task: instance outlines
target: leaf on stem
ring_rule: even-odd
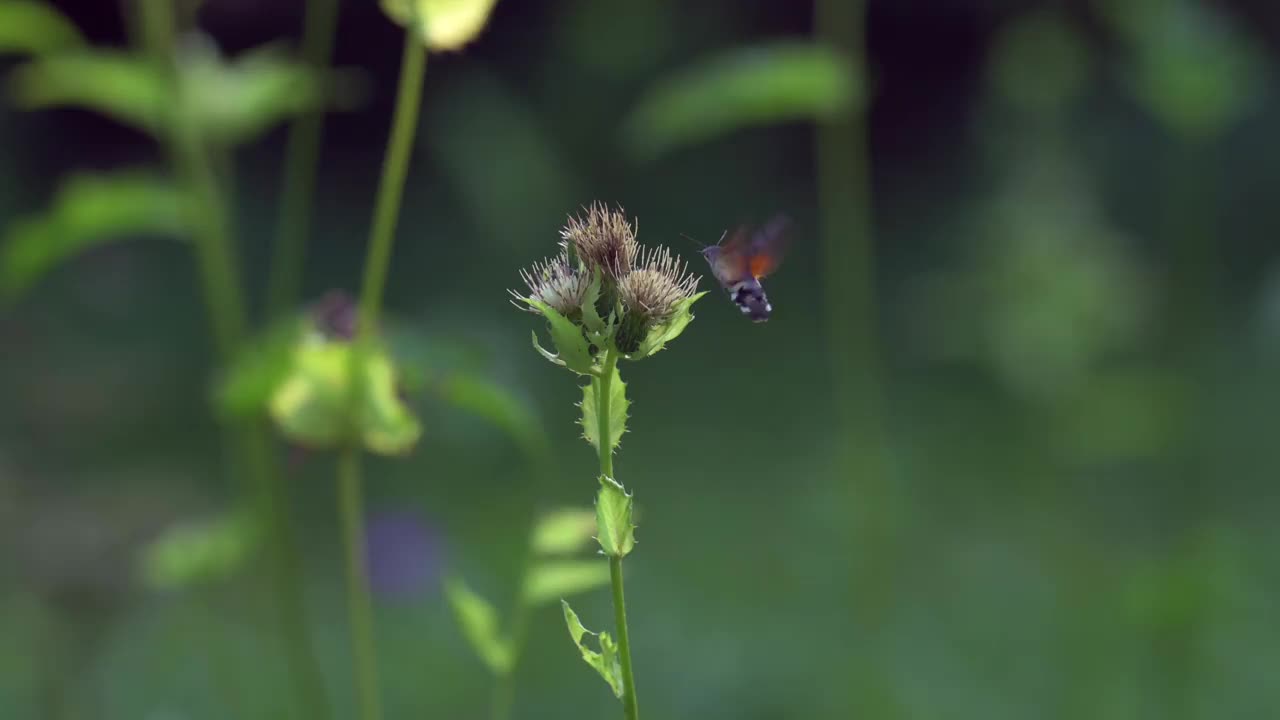
[[[131,236],[183,236],[188,228],[187,210],[190,200],[169,180],[145,171],[127,170],[101,175],[82,174],[70,176],[60,187],[49,209],[41,214],[20,219],[8,227],[0,251],[0,299],[12,300],[59,264],[90,248],[118,239]]]
[[[634,361],[648,357],[664,349],[666,344],[676,339],[687,327],[695,317],[691,310],[693,304],[707,293],[702,291],[680,302],[670,320],[651,328],[638,349],[625,357],[629,360]]]
[[[601,486],[596,499],[597,540],[604,554],[613,557],[622,558],[629,554],[635,546],[633,515],[633,499],[618,482],[609,477],[601,476],[600,481]]]
[[[504,675],[510,671],[513,663],[513,654],[509,642],[500,635],[497,612],[491,604],[473,591],[460,578],[450,578],[445,585],[445,593],[460,628],[476,653],[495,675]]]
[[[788,42],[737,49],[707,58],[658,85],[645,95],[624,126],[624,136],[634,155],[647,159],[742,128],[798,120],[829,119],[853,111],[863,99],[862,79],[853,60],[828,47],[814,43]]]
[[[83,45],[84,39],[77,27],[49,3],[33,0],[7,0],[0,3],[0,53],[21,53],[38,54],[55,51],[61,51]]]
[[[608,449],[612,452],[619,444],[622,436],[626,430],[627,413],[629,405],[625,392],[625,386],[615,365],[613,369],[609,389]],[[590,382],[583,386],[582,414],[580,420],[585,438],[599,453],[601,444],[598,409],[603,380],[597,376],[592,376]]]
[[[562,561],[547,561],[535,565],[527,576],[523,589],[523,599],[526,604],[536,606],[555,599],[587,591],[608,584],[610,580],[609,566],[598,558],[590,560]]]
[[[229,577],[243,566],[257,546],[260,537],[250,516],[234,513],[203,521],[181,525],[167,531],[145,548],[141,560],[141,571],[146,585],[159,590],[173,590],[216,581]]]
[[[615,696],[621,700],[623,696],[622,671],[616,645],[607,632],[593,633],[587,630],[567,602],[562,600],[562,606],[567,627],[573,641],[580,651],[583,659],[590,667],[594,668],[609,685]],[[584,636],[589,634],[596,637],[600,651],[596,651],[588,647],[583,641]]]
[[[580,327],[543,302],[530,298],[519,298],[543,315],[548,321],[550,331],[557,353],[552,355],[539,344],[536,331],[533,334],[533,346],[549,361],[582,375],[592,374],[593,362],[589,345]]]

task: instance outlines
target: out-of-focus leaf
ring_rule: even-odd
[[[259,538],[257,527],[248,516],[241,514],[230,514],[201,522],[182,525],[170,530],[146,547],[142,559],[142,573],[147,584],[155,589],[170,590],[226,578],[242,568],[257,546]]]
[[[1098,0],[1102,14],[1132,46],[1135,64],[1130,79],[1137,98],[1163,123],[1173,131],[1191,138],[1212,137],[1222,133],[1260,101],[1265,82],[1266,63],[1265,54],[1256,40],[1232,24],[1225,15],[1208,4],[1189,0]]]
[[[416,443],[421,433],[421,427],[400,397],[395,378],[395,368],[388,354],[380,352],[366,357],[364,370],[367,374],[362,402],[362,412],[360,420],[365,446],[372,452],[387,455],[396,455],[408,452]]]
[[[378,348],[367,351],[360,363],[364,378],[357,416],[351,417],[349,382],[352,344],[308,336],[295,347],[288,375],[276,388],[270,402],[270,413],[284,434],[292,440],[309,447],[333,448],[345,442],[349,433],[358,432],[363,445],[372,452],[383,454],[402,454],[413,447],[421,433],[421,427],[398,395],[393,362],[386,352]]]
[[[49,3],[35,0],[0,0],[0,53],[21,53],[40,54],[52,51],[59,51],[83,45],[84,39],[76,26]]]
[[[514,659],[510,643],[500,635],[497,612],[490,603],[470,589],[460,578],[450,578],[445,585],[446,596],[461,630],[477,654],[495,675],[504,675],[510,671]]]
[[[1077,33],[1073,32],[1068,19],[1052,9],[1031,14],[1018,20],[1002,33],[992,51],[991,81],[997,91],[1013,105],[1024,111],[1048,113],[1060,112],[1066,104],[1078,96],[1083,88],[1089,68],[1090,56]]]
[[[583,548],[592,538],[596,531],[596,516],[594,510],[574,508],[565,508],[544,514],[538,521],[533,533],[532,550],[539,555],[560,555],[573,553]]]
[[[530,605],[539,605],[545,602],[586,591],[608,584],[610,580],[610,571],[607,563],[600,559],[590,560],[545,562],[534,566],[526,578],[524,589],[524,602]]]
[[[439,383],[439,390],[444,400],[455,407],[482,418],[502,430],[520,446],[521,450],[531,457],[541,458],[547,454],[547,441],[541,430],[541,425],[528,405],[501,386],[482,377],[463,373],[455,373]]]
[[[272,327],[240,350],[215,387],[215,405],[222,414],[229,417],[247,417],[261,415],[267,408],[273,395],[290,372],[295,350],[305,330],[304,324],[292,318]]]
[[[602,476],[596,502],[596,513],[598,534],[597,539],[604,553],[608,556],[622,558],[631,552],[635,545],[633,515],[633,499],[620,484],[611,478]]]
[[[408,27],[416,27],[419,38],[432,50],[443,51],[459,49],[476,38],[486,25],[490,14],[497,0],[382,0],[381,4],[384,11],[395,23]]]
[[[679,337],[693,320],[692,305],[707,293],[703,291],[681,301],[671,319],[650,329],[645,339],[634,353],[627,354],[626,359],[634,361],[642,359],[663,350],[668,343]]]
[[[610,451],[616,449],[626,429],[627,412],[629,405],[625,392],[625,386],[615,365],[612,370],[612,375],[609,385],[609,437],[604,439]],[[582,413],[580,421],[583,428],[584,437],[598,452],[601,448],[601,442],[598,407],[600,397],[602,381],[600,377],[592,376],[590,382],[583,387]]]
[[[190,100],[186,111],[200,124],[206,138],[229,145],[243,143],[256,137],[269,128],[290,118],[321,107],[328,99],[324,80],[311,65],[287,56],[276,46],[267,46],[251,50],[231,60],[224,59],[210,41],[190,44],[182,55],[181,72],[184,96]]]
[[[94,110],[156,137],[178,119],[197,124],[203,138],[228,146],[250,140],[274,124],[321,106],[330,97],[321,76],[307,64],[288,58],[272,47],[255,49],[229,61],[222,58],[210,43],[192,41],[183,47],[178,65],[181,88],[176,90],[154,62],[143,55],[97,50],[38,58],[14,70],[10,87],[19,106],[32,109],[71,106]]]
[[[682,146],[695,144],[744,127],[764,125],[804,119],[830,119],[855,110],[862,101],[863,81],[853,61],[828,47],[816,44],[791,42],[732,50],[706,59],[656,85],[642,99],[624,126],[625,141],[636,156],[646,160]]]
[[[557,350],[557,354],[551,354],[539,345],[536,331],[533,336],[533,343],[537,351],[550,361],[579,374],[586,375],[591,373],[593,364],[589,345],[580,328],[548,305],[532,298],[519,298],[536,309],[547,319],[554,344]]]
[[[94,110],[133,128],[155,134],[163,127],[164,115],[177,105],[154,63],[143,56],[116,51],[93,50],[39,58],[16,68],[10,76],[11,90],[18,106],[31,109],[73,106]]]
[[[6,229],[0,252],[0,299],[12,300],[54,267],[87,249],[118,239],[131,236],[183,236],[187,228],[187,199],[171,181],[146,172],[131,170],[104,175],[75,175],[64,181],[48,210],[40,215],[19,219]]]
[[[607,632],[593,633],[587,630],[567,602],[562,600],[562,606],[567,627],[572,640],[579,649],[583,659],[590,667],[594,668],[609,685],[616,697],[621,699],[623,695],[622,675],[620,661],[615,643]],[[597,637],[600,651],[591,650],[582,640],[587,633]]]

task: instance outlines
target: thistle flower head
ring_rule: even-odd
[[[617,282],[631,271],[640,249],[635,238],[635,228],[627,220],[621,209],[614,211],[600,203],[593,203],[587,210],[585,217],[571,217],[561,232],[562,245],[567,251],[570,247],[586,267],[590,276],[597,268],[608,281]]]
[[[686,264],[671,255],[670,250],[660,247],[641,250],[638,267],[621,279],[618,285],[618,294],[625,312],[617,339],[618,347],[625,352],[633,352],[655,326],[668,323],[684,301],[694,296],[700,278],[689,272]]]
[[[528,269],[520,271],[520,275],[528,288],[529,294],[525,297],[511,290],[511,294],[518,298],[524,297],[544,303],[562,315],[570,317],[580,314],[582,305],[591,283],[590,275],[574,266],[567,253],[562,251],[559,255],[536,263]],[[517,304],[521,308],[537,314],[536,309]]]
[[[674,314],[680,302],[689,298],[696,292],[700,278],[689,272],[686,263],[674,257],[667,248],[646,248],[640,254],[639,266],[620,280],[618,288],[619,295],[628,314],[643,317],[649,324],[665,322]]]

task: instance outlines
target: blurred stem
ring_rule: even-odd
[[[400,80],[392,128],[379,187],[359,303],[358,339],[365,344],[375,334],[388,272],[395,231],[416,129],[426,63],[426,47],[412,32],[406,32],[400,72]]]
[[[343,450],[338,464],[339,504],[343,528],[348,596],[348,607],[358,694],[359,717],[363,720],[377,720],[381,715],[376,657],[373,634],[372,605],[365,560],[366,552],[359,449],[354,447]]]
[[[164,142],[178,177],[192,195],[192,233],[218,358],[224,364],[231,361],[246,335],[247,314],[230,232],[229,213],[219,189],[219,183],[196,117],[184,111],[183,87],[175,56],[173,0],[138,0],[139,16],[134,25],[140,28],[148,51],[161,72],[168,78],[176,96]],[[283,644],[290,659],[289,666],[297,707],[306,717],[324,720],[330,716],[318,663],[307,632],[296,550],[289,529],[283,482],[272,461],[269,435],[261,420],[234,429],[233,446],[252,485],[259,520],[269,534],[274,600]]]
[[[366,375],[363,371],[364,358],[376,334],[400,206],[416,128],[426,63],[426,46],[411,32],[406,32],[394,118],[377,196],[360,297],[357,336],[350,356],[351,406],[353,419],[360,413]],[[365,547],[359,445],[354,445],[343,450],[339,462],[340,508],[343,519],[347,566],[348,600],[361,715],[362,720],[377,720],[381,715],[373,633],[372,605],[364,559]]]
[[[622,675],[624,712],[627,720],[638,720],[638,701],[635,686],[626,615],[622,563],[622,557],[610,556],[610,572],[615,624]],[[620,354],[616,348],[610,347],[607,352],[602,367],[597,395],[597,405],[599,460],[602,475],[613,479],[613,448],[609,440],[612,436],[611,429],[611,386]]]
[[[822,242],[822,257],[832,393],[838,425],[836,468],[846,477],[844,505],[850,514],[848,546],[853,560],[851,587],[856,589],[845,601],[855,617],[855,625],[864,639],[882,627],[891,601],[892,588],[890,575],[894,508],[890,507],[886,475],[886,442],[881,425],[881,373],[876,326],[876,284],[873,249],[868,129],[865,111],[858,107],[842,117],[820,122],[816,129],[815,164]],[[865,3],[859,0],[815,0],[815,30],[818,40],[838,50],[860,75],[865,75]],[[895,714],[893,701],[867,649],[859,653],[857,684],[848,689],[857,695],[858,715],[885,717]]]
[[[295,121],[290,130],[286,153],[285,183],[281,200],[281,212],[268,283],[267,316],[275,318],[286,312],[299,301],[307,240],[311,227],[311,219],[324,115],[323,108],[318,107]],[[338,15],[338,0],[312,0],[306,4],[305,26],[303,38],[303,58],[311,68],[318,71],[327,67],[332,53]]]

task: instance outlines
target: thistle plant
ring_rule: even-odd
[[[582,388],[581,423],[584,438],[598,452],[600,471],[595,507],[597,542],[609,561],[616,639],[607,632],[593,633],[587,630],[567,602],[561,601],[568,629],[585,662],[599,673],[622,703],[627,720],[639,718],[626,615],[622,561],[636,547],[632,497],[614,474],[613,455],[625,430],[629,402],[619,370],[620,360],[638,361],[654,355],[682,333],[692,320],[691,307],[704,293],[697,291],[698,278],[665,247],[645,248],[636,242],[635,229],[620,209],[615,211],[597,203],[587,208],[584,215],[570,218],[561,235],[560,252],[520,273],[527,287],[526,295],[512,291],[517,307],[545,317],[556,352],[546,350],[533,332],[533,346],[547,360],[589,380]],[[595,635],[597,651],[584,641],[587,635]]]

